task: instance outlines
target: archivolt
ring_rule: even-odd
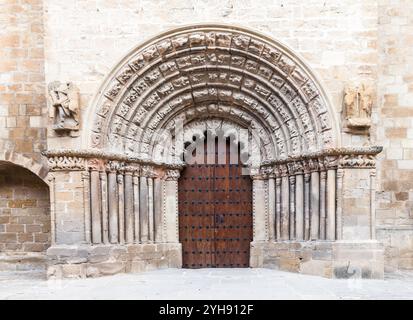
[[[336,126],[332,112],[322,91],[309,69],[286,47],[272,40],[248,30],[220,25],[206,25],[187,27],[163,34],[135,49],[123,60],[105,83],[92,108],[90,131],[85,133],[88,140],[88,147],[137,155],[144,158],[152,158],[156,142],[153,138],[158,130],[170,127],[179,116],[204,118],[212,117],[230,119],[247,127],[255,126],[259,131],[267,149],[266,158],[271,160],[295,156],[305,152],[314,152],[338,145]]]

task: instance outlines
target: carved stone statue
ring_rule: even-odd
[[[361,86],[347,86],[344,91],[344,96],[343,100],[345,116],[345,123],[348,130],[357,133],[365,133],[367,129],[371,126],[371,115],[373,100],[373,88],[364,84],[359,85]]]
[[[69,82],[65,83],[62,83],[58,81],[54,81],[49,84],[48,89],[50,103],[49,116],[54,119],[53,129],[57,131],[79,131],[80,117],[79,100],[78,91],[73,84]]]

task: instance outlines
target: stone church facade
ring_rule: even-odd
[[[382,278],[385,272],[413,269],[413,2],[400,0],[338,1],[186,1],[96,1],[2,0],[0,46],[0,270],[44,269],[50,278],[89,277],[162,268],[263,267],[345,279],[356,274],[364,278]],[[202,150],[201,157],[190,163],[193,145]],[[228,161],[231,147],[238,160]],[[223,154],[225,162],[215,163]]]

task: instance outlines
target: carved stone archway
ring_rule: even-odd
[[[148,41],[131,51],[114,69],[104,82],[89,109],[82,134],[82,150],[51,150],[47,152],[55,183],[53,208],[61,205],[58,191],[66,181],[72,181],[81,192],[81,206],[65,206],[64,212],[56,216],[55,247],[49,250],[53,261],[61,261],[61,245],[78,244],[91,257],[99,250],[105,251],[104,267],[88,259],[78,267],[82,276],[114,272],[143,270],[147,267],[180,266],[180,245],[178,239],[177,181],[180,169],[186,164],[181,162],[182,144],[177,143],[176,124],[181,123],[183,133],[196,128],[196,124],[222,120],[230,127],[248,129],[259,147],[260,162],[250,167],[253,180],[254,240],[252,244],[251,266],[267,266],[301,271],[317,269],[314,273],[337,277],[348,256],[339,259],[331,252],[351,250],[339,240],[373,240],[374,208],[361,206],[353,213],[343,213],[343,209],[351,208],[354,198],[366,196],[363,192],[348,196],[345,191],[353,188],[353,182],[367,179],[370,183],[367,191],[369,199],[373,193],[374,155],[381,150],[377,148],[354,149],[341,147],[336,115],[319,82],[306,64],[283,44],[251,30],[225,25],[195,25],[166,32]],[[330,255],[325,263],[316,259],[322,241]],[[355,265],[369,269],[374,276],[382,273],[373,268],[373,264],[355,259]],[[65,264],[51,266],[50,272],[64,276],[64,266],[71,263],[64,259]],[[374,250],[376,245],[374,241],[354,250]],[[356,169],[344,177],[355,177],[349,181],[343,178],[345,171]],[[120,251],[124,255],[123,261],[113,256]],[[115,263],[107,272],[108,260]],[[292,252],[294,256],[291,269],[289,263]],[[79,248],[71,253],[76,256]],[[171,143],[165,143],[167,137]]]

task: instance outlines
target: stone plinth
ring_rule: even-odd
[[[353,278],[382,279],[384,275],[384,252],[383,245],[376,241],[372,240],[364,241],[312,241],[304,242],[290,241],[261,243],[257,242],[251,244],[251,259],[250,263],[251,267],[261,267],[314,275],[330,278],[337,278],[348,279]]]
[[[49,259],[47,273],[49,279],[94,277],[124,273],[142,272],[156,269],[167,268],[180,268],[182,264],[181,244],[177,243],[159,243],[157,244],[108,245],[56,245],[48,249],[47,254]]]

